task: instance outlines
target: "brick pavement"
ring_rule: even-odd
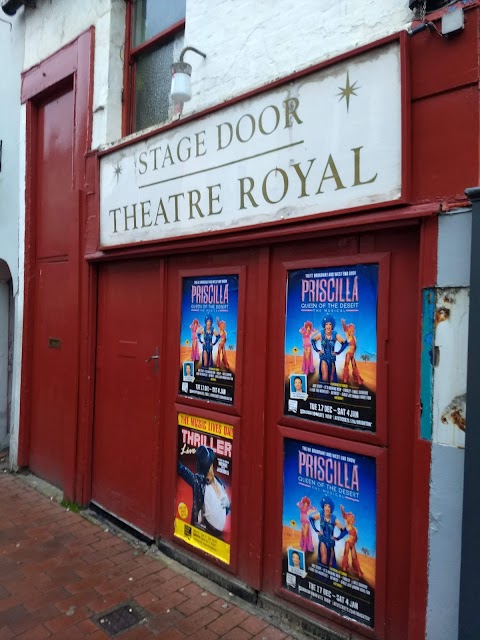
[[[287,640],[304,637],[295,632],[282,630],[273,625],[266,612],[253,607],[159,553],[156,548],[138,544],[113,533],[110,528],[90,521],[81,515],[68,511],[54,500],[43,495],[27,484],[21,477],[4,473],[0,477],[0,640],[42,640],[46,638],[72,640],[83,638],[106,640],[111,637],[94,623],[95,618],[126,602],[142,608],[147,618],[142,623],[115,636],[123,640],[146,640],[150,638],[177,640],[184,638],[207,640],[222,638],[233,640]]]

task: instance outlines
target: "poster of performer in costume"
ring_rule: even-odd
[[[227,564],[230,564],[232,461],[233,426],[216,421],[187,414],[179,413],[178,421],[177,483],[175,505],[174,534],[192,546],[202,550]]]
[[[378,264],[358,264],[349,266],[313,268],[308,270],[295,270],[288,273],[286,308],[285,358],[285,414],[339,426],[375,431],[377,367],[377,324]]]
[[[369,627],[374,627],[374,615],[376,571],[376,462],[374,458],[286,438],[284,454],[282,537],[282,586],[291,592]]]
[[[200,398],[232,405],[234,401],[234,388],[236,361],[238,306],[238,274],[224,276],[199,276],[183,278],[180,343],[180,364],[179,393],[186,396]]]

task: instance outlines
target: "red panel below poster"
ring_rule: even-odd
[[[323,606],[343,616],[369,627],[374,627],[375,600],[377,573],[377,464],[376,458],[292,439],[284,439],[284,484],[282,528],[282,586],[299,597]]]

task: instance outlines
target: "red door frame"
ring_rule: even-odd
[[[18,458],[18,466],[28,466],[29,458],[32,391],[32,370],[31,366],[34,322],[35,294],[35,239],[36,235],[35,214],[36,187],[34,166],[38,131],[38,102],[56,91],[66,83],[73,82],[75,118],[73,140],[73,189],[78,191],[80,202],[80,230],[85,227],[83,194],[86,183],[85,156],[91,143],[93,79],[94,28],[91,27],[72,42],[22,74],[21,102],[26,105],[26,169],[25,222],[25,278],[21,393],[20,410]],[[77,412],[77,431],[65,445],[64,492],[66,497],[73,500],[78,499],[76,493],[77,451],[77,440],[79,425],[88,423],[86,417],[94,395],[92,390],[90,401],[79,398],[73,410]],[[79,260],[77,273],[80,287],[79,304],[79,338],[76,362],[72,364],[79,373],[80,354],[84,357],[81,346],[87,343],[86,330],[88,323],[88,309],[89,291],[92,287],[93,272],[83,260]],[[85,253],[83,233],[79,233],[79,256]]]

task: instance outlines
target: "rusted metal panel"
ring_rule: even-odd
[[[433,361],[433,402],[432,425],[433,441],[440,444],[463,448],[465,444],[466,414],[467,358],[468,352],[468,325],[469,291],[467,287],[457,287],[453,288],[437,288],[435,293]]]

